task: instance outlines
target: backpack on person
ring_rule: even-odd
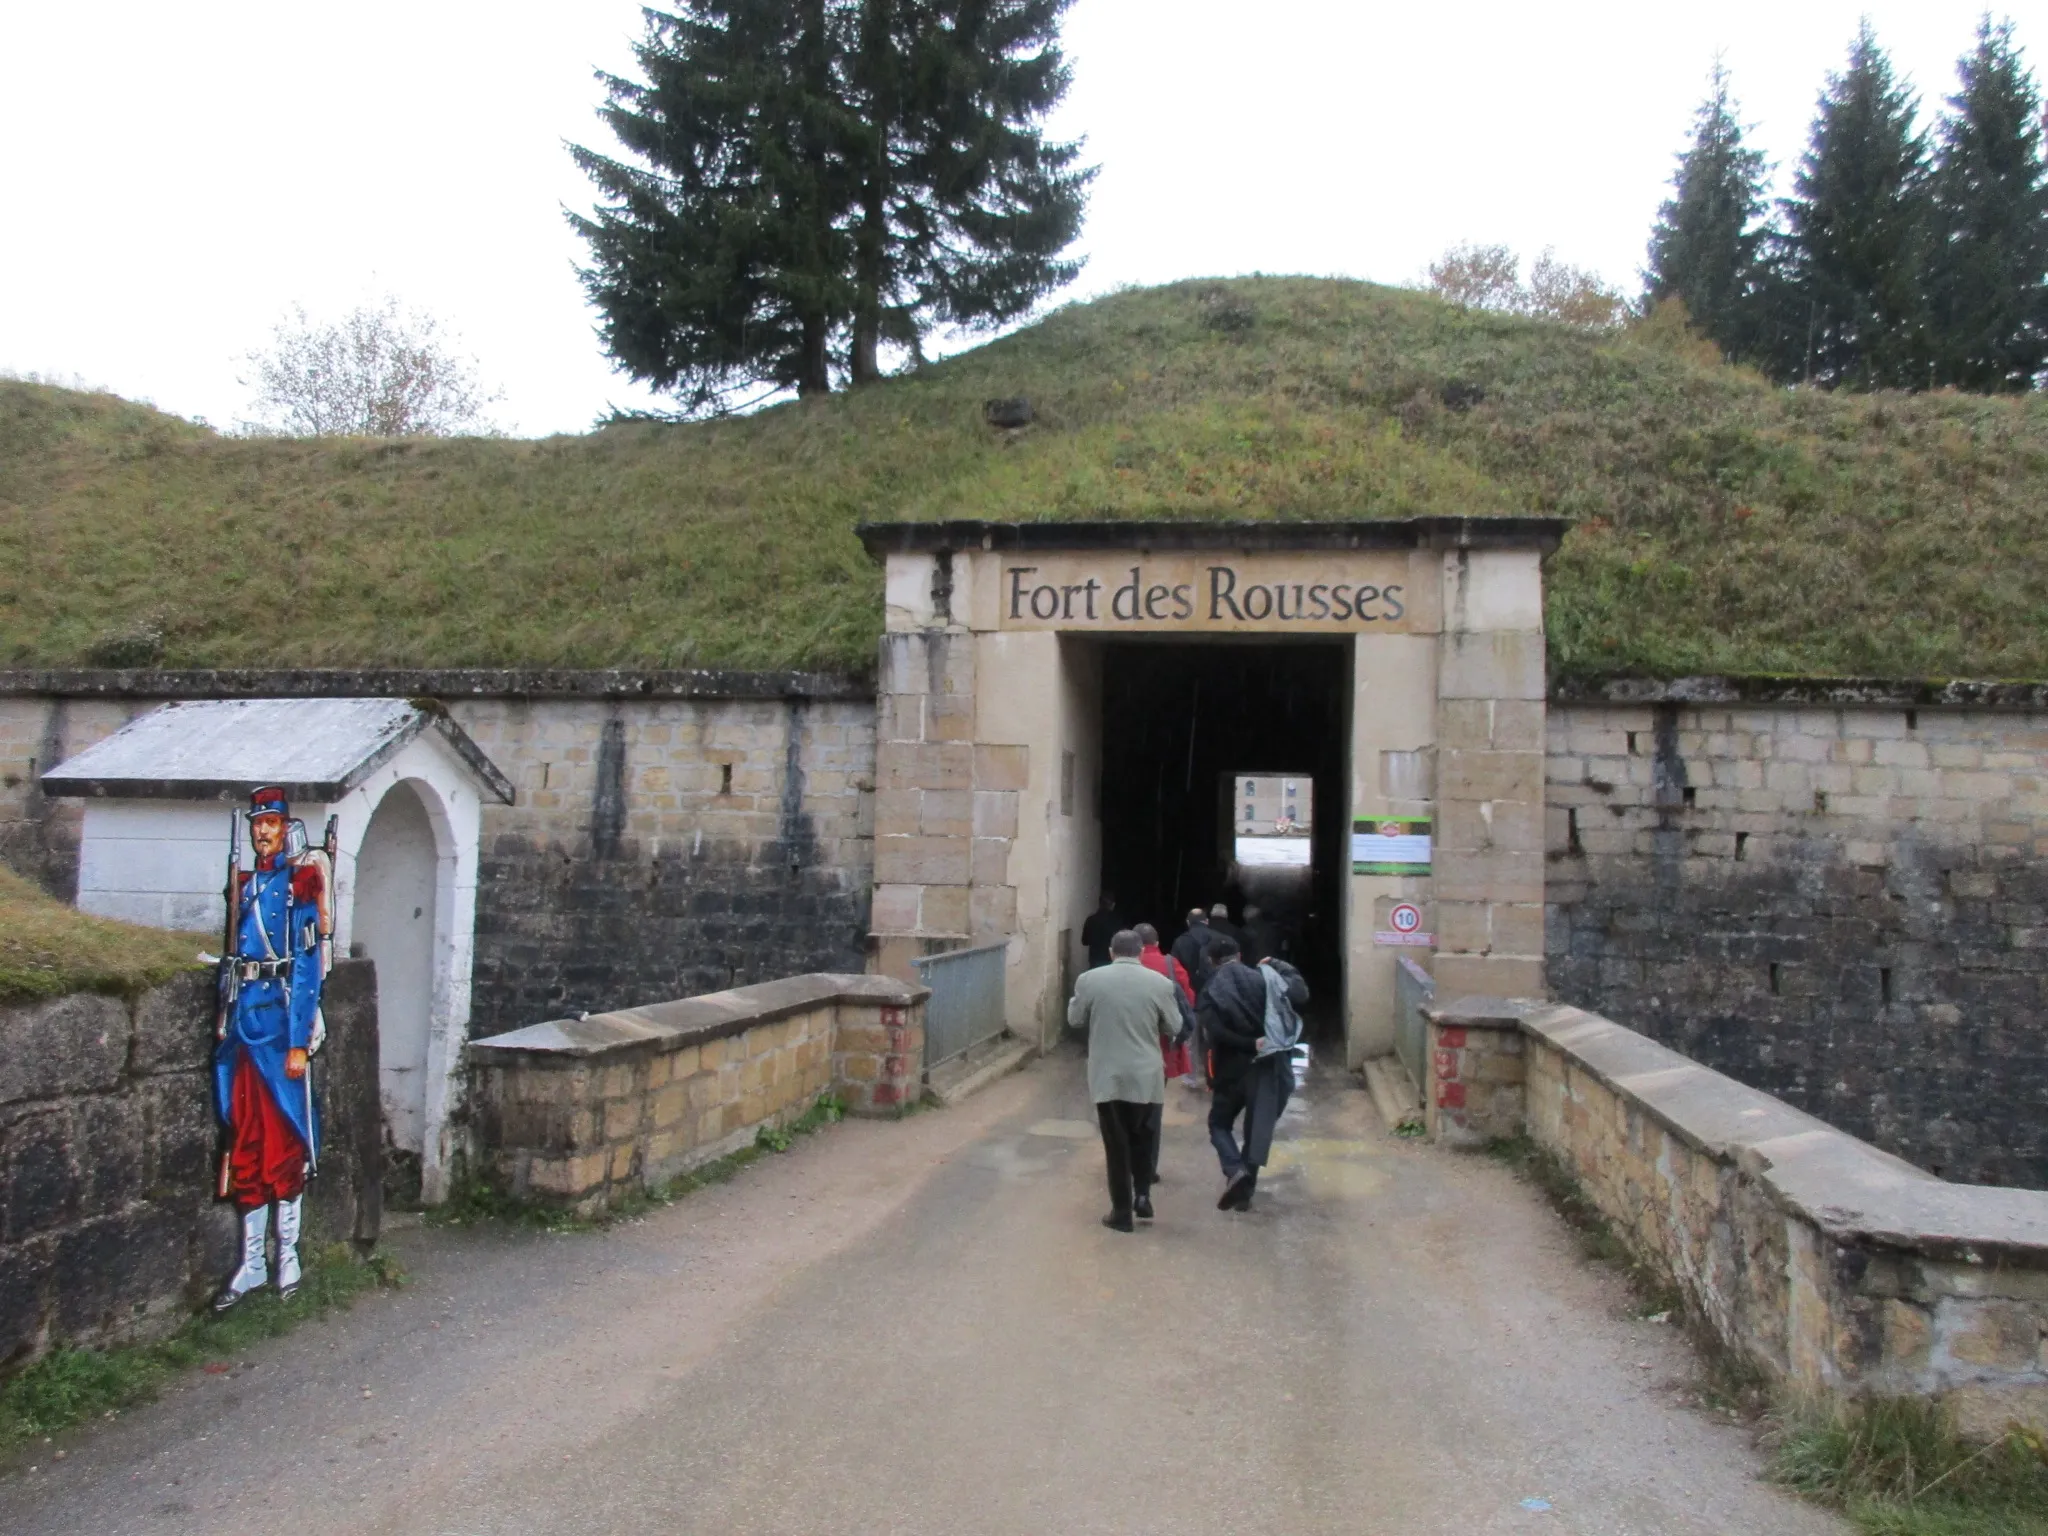
[[[1303,1024],[1295,1004],[1296,996],[1304,1004],[1308,998],[1308,989],[1299,971],[1286,961],[1270,957],[1261,961],[1257,968],[1265,986],[1265,1007],[1264,1034],[1255,1053],[1261,1058],[1280,1052],[1291,1052],[1301,1039]]]

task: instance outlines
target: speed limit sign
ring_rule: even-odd
[[[1434,934],[1421,930],[1423,916],[1420,908],[1413,903],[1403,902],[1395,905],[1389,910],[1387,920],[1390,927],[1374,932],[1374,942],[1382,945],[1412,947],[1434,947]]]

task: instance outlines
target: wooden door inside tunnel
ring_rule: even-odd
[[[1224,902],[1233,925],[1245,926],[1247,905],[1258,907],[1254,936],[1299,964],[1315,996],[1307,1018],[1313,1038],[1333,1046],[1343,1036],[1344,871],[1343,809],[1347,799],[1351,646],[1342,642],[1218,642],[1111,643],[1101,647],[1100,883],[1128,920],[1153,922],[1168,945],[1183,931],[1188,910]],[[1295,805],[1309,807],[1306,869],[1295,862],[1269,867],[1253,856],[1239,859],[1240,780],[1270,774],[1297,785]]]

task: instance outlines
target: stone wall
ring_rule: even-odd
[[[1997,1433],[2013,1418],[2048,1425],[2048,1193],[1952,1185],[1598,1015],[1564,1005],[1467,998],[1432,1012],[1433,1062],[1458,1054],[1446,1042],[1455,1033],[1482,1056],[1500,1060],[1506,1040],[1519,1038],[1526,1132],[1562,1163],[1639,1257],[1678,1286],[1690,1314],[1773,1379],[1807,1393],[1932,1397],[1952,1405],[1968,1434]],[[1445,1087],[1431,1066],[1430,1103],[1440,1104]]]
[[[513,806],[485,806],[471,1033],[482,1036],[571,1011],[601,1011],[815,971],[858,971],[865,965],[873,863],[874,709],[868,702],[793,697],[780,699],[613,701],[482,699],[450,702],[450,712],[518,787]]]
[[[2048,713],[2027,690],[1996,708],[1919,703],[1911,690],[1854,689],[1838,704],[1815,684],[1760,702],[1729,686],[1725,702],[1579,700],[1552,705],[1548,730],[1548,953],[1553,996],[1633,1022],[1647,1035],[1947,1178],[2048,1188]]]
[[[216,1139],[210,1072],[215,1010],[211,972],[196,971],[133,999],[79,993],[39,1004],[0,1008],[0,1370],[21,1364],[60,1344],[100,1344],[167,1334],[206,1299],[232,1266],[236,1228],[232,1208],[213,1199]],[[365,962],[344,962],[329,979],[325,1003],[330,1039],[316,1072],[325,1136],[322,1170],[307,1192],[312,1237],[374,1240],[378,1199],[375,973]]]
[[[437,698],[516,786],[514,805],[484,805],[470,1033],[487,1034],[570,1012],[603,1010],[805,972],[861,970],[866,962],[871,884],[875,715],[872,688],[858,681],[805,674],[397,672],[0,673],[0,859],[66,900],[75,898],[79,802],[44,798],[36,775],[170,698],[355,694]]]
[[[752,1143],[761,1128],[788,1123],[830,1089],[855,1113],[892,1113],[917,1097],[922,1069],[924,989],[880,975],[807,975],[641,1008],[547,1023],[474,1042],[469,1048],[473,1078],[470,1103],[474,1166],[486,1182],[520,1198],[562,1204],[587,1213]]]

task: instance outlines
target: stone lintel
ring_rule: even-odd
[[[1444,1004],[1424,1009],[1426,1018],[1446,1027],[1518,1030],[1531,1011],[1549,1006],[1526,1000],[1474,995],[1461,997]]]
[[[1948,709],[2033,713],[2048,711],[2048,682],[1953,679],[1895,679],[1839,677],[1725,675],[1671,678],[1566,676],[1554,680],[1549,699],[1557,705],[1643,706],[1661,704],[1709,707],[1791,708]]]
[[[503,1065],[536,1058],[589,1058],[645,1048],[648,1054],[661,1054],[729,1036],[828,1004],[867,1004],[880,1007],[908,1007],[930,996],[927,988],[882,975],[815,973],[636,1008],[542,1023],[469,1043],[466,1049],[474,1062]]]
[[[869,702],[876,696],[871,678],[822,672],[712,669],[382,668],[286,668],[103,669],[93,668],[0,669],[0,696],[38,695],[64,698],[151,699],[384,697],[407,698],[697,699],[712,700],[798,699]]]
[[[963,520],[931,522],[865,522],[855,530],[871,558],[881,559],[890,554],[986,550],[1144,551],[1173,550],[1297,551],[1514,548],[1553,552],[1569,524],[1563,519],[1536,517],[1424,517],[1333,522],[1249,521],[1088,521],[1009,523]]]

